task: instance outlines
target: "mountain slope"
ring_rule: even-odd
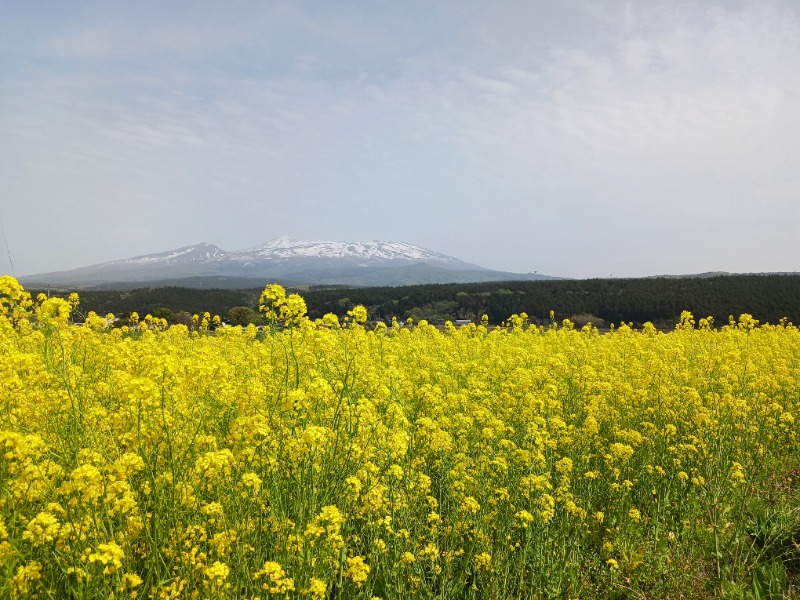
[[[336,258],[357,259],[373,261],[390,261],[394,260],[411,261],[439,261],[451,264],[467,264],[452,257],[416,246],[400,242],[387,242],[375,241],[366,243],[358,242],[308,242],[285,237],[280,237],[262,245],[237,253],[245,257],[256,257],[272,259],[289,258]]]
[[[259,282],[272,281],[290,283],[294,285],[337,284],[360,286],[378,285],[391,286],[424,283],[457,283],[522,279],[551,279],[546,276],[492,271],[431,250],[400,242],[310,242],[281,237],[250,249],[228,252],[212,244],[202,243],[173,250],[107,262],[71,270],[21,277],[23,284],[30,286],[112,287],[116,284],[130,284],[136,282],[152,286],[171,285],[183,280],[201,282],[228,280],[229,284],[220,287],[235,287],[246,281]]]

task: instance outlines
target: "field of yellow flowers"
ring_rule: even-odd
[[[523,314],[512,316],[504,328],[476,325],[440,330],[426,324],[365,328],[366,310],[357,306],[342,323],[332,314],[314,323],[306,318],[303,299],[272,284],[265,289],[261,305],[272,326],[265,332],[228,328],[206,331],[210,320],[199,318],[195,331],[146,318],[138,327],[109,329],[105,319],[91,313],[81,327],[68,324],[79,299],[32,298],[8,275],[0,280],[0,598],[443,598],[622,598],[795,597],[800,566],[800,441],[800,331],[790,324],[760,325],[747,315],[720,328],[686,313],[671,333],[623,325],[602,336],[591,325],[578,332],[567,322],[529,327]]]

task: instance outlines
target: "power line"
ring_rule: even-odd
[[[6,248],[9,262],[11,267],[11,272],[12,276],[16,277],[15,271],[8,242],[3,223],[0,217],[0,229],[2,233]]]

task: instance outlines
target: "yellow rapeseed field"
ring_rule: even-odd
[[[506,598],[766,597],[797,594],[799,507],[800,331],[790,324],[761,325],[746,314],[720,328],[686,313],[671,333],[622,325],[602,336],[591,325],[577,332],[568,321],[538,328],[515,314],[504,328],[475,325],[439,330],[427,324],[366,328],[367,310],[357,306],[342,323],[333,314],[315,322],[306,319],[303,299],[271,284],[261,298],[269,330],[230,328],[207,331],[214,318],[199,316],[195,330],[146,317],[138,327],[109,329],[105,319],[91,314],[80,327],[68,323],[79,298],[32,298],[7,275],[0,284],[0,598]]]

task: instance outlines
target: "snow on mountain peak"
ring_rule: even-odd
[[[265,243],[255,248],[261,249],[266,248],[288,248],[305,243],[300,240],[286,236],[281,236]]]
[[[260,258],[281,258],[304,257],[331,258],[353,258],[379,261],[392,260],[418,261],[422,260],[457,261],[454,258],[416,246],[400,242],[383,242],[379,241],[367,242],[305,241],[283,236],[272,240],[254,248],[238,253],[244,255],[254,255]]]
[[[204,242],[168,251],[136,257],[106,264],[111,265],[167,265],[192,263],[199,264],[220,264],[227,263],[250,264],[262,261],[301,259],[340,259],[361,261],[363,265],[390,261],[409,262],[432,261],[440,263],[448,263],[453,266],[461,264],[458,259],[403,242],[384,242],[380,241],[364,242],[305,241],[283,236],[250,249],[238,251],[225,251],[215,245]]]
[[[215,245],[203,242],[197,244],[159,253],[145,255],[119,261],[114,261],[108,264],[126,264],[166,263],[185,262],[203,262],[224,257],[227,253]]]

